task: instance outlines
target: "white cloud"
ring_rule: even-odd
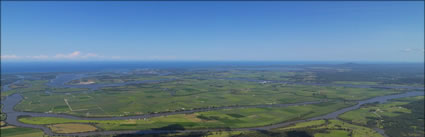
[[[83,53],[79,51],[74,51],[74,52],[67,54],[55,54],[57,55],[53,57],[59,59],[79,59],[96,58],[105,58],[105,56],[101,56],[97,54],[93,53]]]
[[[150,57],[146,57],[146,59],[151,60],[174,60],[178,57],[174,56],[148,56]]]
[[[50,56],[43,55],[40,55],[36,56],[27,56],[27,58],[36,59],[48,59],[49,57]]]
[[[85,57],[102,57],[94,53],[88,53],[82,56]]]
[[[82,53],[79,51],[75,51],[69,54],[70,57],[75,57],[80,55]]]
[[[64,60],[70,59],[74,60],[83,59],[119,59],[122,57],[118,56],[102,56],[95,53],[84,53],[79,51],[75,51],[67,54],[60,53],[53,56],[44,55],[30,56],[26,56],[10,55],[3,55],[2,54],[1,59],[8,59],[6,60],[13,59],[20,59],[39,60],[61,60],[66,59]]]
[[[81,53],[80,51],[75,51],[69,54],[56,54],[55,58],[68,58],[69,59],[76,58],[80,57]]]
[[[12,55],[1,55],[1,57],[0,55],[1,59],[17,59],[22,58],[20,56]]]

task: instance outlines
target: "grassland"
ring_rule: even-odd
[[[0,108],[0,121],[1,121],[5,120],[7,116],[6,115],[6,114],[2,112],[3,103],[2,105],[1,103]]]
[[[412,97],[395,100],[382,104],[377,104],[365,105],[359,109],[347,112],[341,115],[340,116],[339,118],[349,121],[353,123],[364,125],[368,125],[368,121],[371,120],[379,119],[383,117],[395,117],[403,114],[404,113],[413,113],[411,112],[413,111],[401,106],[411,103],[410,102],[422,100],[425,98],[423,96],[419,96],[417,97]],[[381,124],[376,126],[382,128]]]
[[[104,130],[113,130],[158,129],[171,126],[175,128],[186,129],[222,128],[237,128],[261,126],[273,124],[291,120],[307,118],[332,112],[343,107],[346,107],[353,104],[345,104],[341,102],[326,102],[328,103],[300,106],[294,106],[282,108],[256,108],[234,109],[204,112],[184,115],[184,114],[173,115],[162,117],[157,117],[148,119],[134,120],[108,120],[104,121],[98,120],[75,120],[59,118],[45,117],[24,117],[19,119],[21,122],[31,124],[41,124],[48,125],[52,124],[75,123],[92,123]]]
[[[368,124],[369,120],[374,119],[379,119],[383,117],[384,116],[390,117],[394,117],[402,114],[403,113],[411,113],[411,110],[401,107],[401,105],[408,104],[408,102],[393,102],[384,104],[376,105],[371,105],[360,108],[360,109],[348,112],[340,116],[341,119],[347,120],[353,123],[364,125]],[[383,128],[382,127],[382,126],[378,123],[377,127]]]
[[[215,70],[211,69],[189,70],[167,70],[168,75],[158,75],[161,70],[138,70],[132,71],[128,74],[102,72],[100,76],[89,77],[69,82],[68,84],[75,84],[81,81],[92,81],[96,84],[106,84],[140,80],[174,79],[170,81],[145,84],[133,84],[117,87],[105,87],[92,91],[82,88],[53,88],[45,84],[56,75],[42,74],[33,75],[38,79],[26,79],[22,86],[12,86],[12,90],[2,93],[2,97],[18,92],[24,96],[24,100],[16,106],[17,110],[22,111],[60,113],[91,117],[106,117],[121,116],[195,109],[200,108],[224,106],[270,104],[280,104],[324,100],[329,100],[329,102],[315,105],[296,106],[283,108],[259,108],[233,109],[205,112],[183,115],[175,115],[145,119],[98,121],[39,117],[25,117],[18,119],[26,123],[43,125],[66,130],[70,124],[90,124],[99,128],[98,130],[126,130],[165,129],[169,128],[178,129],[234,128],[263,126],[290,120],[303,119],[335,111],[340,108],[349,106],[354,101],[385,95],[405,92],[405,90],[343,87],[339,86],[318,86],[303,84],[261,83],[257,81],[284,81],[289,82],[363,85],[423,85],[416,79],[423,78],[423,72],[395,73],[386,72],[380,73],[365,71],[360,68],[351,68],[344,65],[340,67],[319,66],[303,67],[295,71],[281,70],[251,70],[235,69]],[[284,136],[303,134],[318,136],[348,136],[356,134],[356,136],[376,136],[367,128],[353,125],[339,121],[311,121],[314,123],[301,123],[289,129],[275,130],[267,132],[229,132],[228,136],[265,136],[273,134]],[[411,99],[398,100],[389,105],[385,105],[369,109],[361,109],[344,114],[341,118],[355,124],[385,128],[390,128],[391,123],[377,122],[377,119],[389,121],[388,118],[397,118],[409,121],[421,121],[417,119],[407,119],[406,116],[416,116],[411,104]],[[410,129],[423,130],[423,126],[413,124],[415,128],[406,123]],[[224,132],[210,134],[216,136],[225,136]],[[411,134],[423,133],[409,130]],[[299,129],[307,129],[304,131],[298,133]],[[70,132],[57,130],[56,132]]]
[[[43,137],[45,136],[43,132],[41,130],[29,128],[23,128],[11,126],[7,126],[5,127],[1,127],[0,129],[1,137]]]
[[[310,121],[296,124],[292,126],[275,129],[264,131],[231,131],[211,132],[204,134],[198,136],[213,137],[383,137],[372,129],[347,123],[339,120],[318,120],[316,121]],[[158,135],[161,137],[178,137],[188,136],[190,135],[178,134],[170,134],[168,135]],[[146,137],[151,137],[150,135]]]
[[[368,88],[354,88],[331,86],[295,85],[272,83],[261,84],[257,82],[249,81],[244,80],[245,79],[302,82],[317,81],[315,71],[270,71],[242,70],[232,69],[224,71],[219,71],[206,69],[194,71],[182,70],[173,70],[171,74],[167,75],[155,75],[161,70],[141,70],[131,71],[131,75],[126,75],[114,73],[102,73],[103,75],[84,78],[82,80],[93,80],[97,83],[118,83],[127,81],[146,80],[175,79],[171,81],[149,84],[138,84],[115,87],[107,87],[92,91],[82,88],[55,88],[45,85],[49,80],[24,80],[32,87],[26,88],[13,89],[1,95],[6,96],[15,93],[21,93],[25,98],[21,103],[16,106],[16,110],[25,111],[55,113],[62,113],[81,116],[94,117],[106,117],[132,115],[136,115],[159,112],[174,111],[217,106],[247,105],[268,104],[277,104],[314,101],[326,99],[352,101],[365,99],[377,96],[404,92],[399,90],[378,89]],[[370,84],[374,81],[342,81],[348,84]],[[242,80],[235,80],[230,78],[238,78]],[[330,67],[325,70],[332,70]]]
[[[155,80],[170,79],[177,78],[174,76],[160,76],[151,74],[151,75],[127,75],[123,75],[107,73],[105,75],[95,76],[85,77],[83,78],[70,81],[67,83],[65,84],[73,85],[77,85],[81,83],[79,82],[87,82],[89,81],[94,83],[92,84],[105,84],[122,83],[132,81],[136,81]]]
[[[74,133],[83,132],[96,131],[97,129],[97,128],[91,125],[87,124],[53,124],[55,125],[51,125],[47,126],[53,131],[51,132],[60,133]]]
[[[350,137],[350,133],[346,131],[338,130],[328,130],[329,133],[317,133],[313,136],[318,137]]]
[[[360,85],[378,85],[378,83],[376,82],[362,81],[335,81],[332,83],[337,84],[345,84]]]
[[[312,121],[301,123],[295,124],[297,125],[281,128],[275,130],[286,131],[297,131],[299,130],[304,131],[308,131],[316,137],[382,137],[382,135],[381,135],[372,129],[347,123],[339,120],[319,120],[317,121]]]
[[[301,75],[308,77],[314,77],[313,74],[306,72],[307,73],[286,72],[266,71],[248,71],[234,70],[230,70],[230,71],[218,73],[219,74],[214,75],[214,77],[221,78],[227,78],[246,79],[262,80],[269,81],[289,81],[293,82],[295,81],[293,78],[294,76]]]
[[[4,113],[2,111],[3,104],[1,104],[0,107],[0,127],[2,127],[6,125],[6,122],[3,121],[7,118],[7,115]]]
[[[411,137],[424,135],[424,128],[423,124],[424,120],[424,107],[423,109],[424,101],[424,96],[420,96],[416,97],[411,97],[392,100],[386,103],[382,104],[376,104],[366,105],[357,110],[352,111],[342,114],[340,118],[349,122],[370,127],[375,128],[375,127],[385,129],[386,133],[390,136],[395,137],[400,137],[407,136]]]
[[[244,134],[242,133],[247,133],[247,131],[218,131],[216,132],[201,132],[183,133],[177,133],[161,134],[157,134],[151,135],[153,134],[141,135],[129,135],[125,134],[121,135],[115,135],[112,137],[234,137]],[[109,137],[111,136],[106,136]]]
[[[291,126],[280,128],[277,130],[288,130],[295,129],[304,128],[311,127],[315,127],[323,125],[327,122],[329,121],[323,120],[314,120],[312,121],[311,121],[299,123],[296,124]]]
[[[188,109],[201,108],[217,106],[247,105],[268,104],[279,104],[300,102],[313,101],[324,99],[347,100],[346,101],[364,99],[376,96],[403,92],[396,90],[333,87],[329,87],[298,85],[289,85],[273,83],[263,84],[245,81],[210,79],[206,80],[194,79],[179,79],[174,81],[152,84],[146,84],[130,85],[118,87],[109,87],[89,92],[85,89],[65,88],[49,88],[44,85],[46,81],[34,81],[32,85],[34,90],[31,93],[26,91],[30,89],[23,89],[18,93],[22,93],[25,98],[20,104],[16,106],[16,110],[27,111],[57,113],[63,113],[82,116],[112,116],[135,115],[150,113]],[[72,109],[71,111],[65,101],[66,100]],[[46,94],[45,90],[52,91]]]

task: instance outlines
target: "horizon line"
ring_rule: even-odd
[[[21,60],[20,61],[14,60],[15,61],[9,60],[1,60],[2,63],[69,63],[90,62],[106,62],[104,63],[111,62],[283,62],[312,62],[333,63],[425,63],[425,61],[363,61],[359,60],[357,61],[353,60],[341,61],[333,61],[313,60],[29,60],[25,61]]]

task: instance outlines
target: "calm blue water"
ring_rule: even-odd
[[[224,62],[206,61],[202,62],[198,61],[175,61],[173,62],[169,61],[147,62],[130,62],[125,62],[1,62],[1,70],[2,74],[14,73],[31,72],[69,72],[92,71],[103,71],[125,69],[151,68],[209,68],[214,67],[218,68],[229,67],[241,67],[254,66],[285,65],[308,64],[335,64],[339,62]]]
[[[217,68],[222,69],[228,68],[251,67],[270,67],[294,65],[310,65],[317,64],[315,65],[336,64],[344,64],[348,62],[329,62],[307,61],[299,62],[301,61],[285,61],[287,62],[268,61],[203,61],[143,61],[134,62],[128,61],[122,61],[120,62],[1,62],[1,70],[2,74],[18,73],[29,72],[71,72],[94,71],[108,71],[127,70],[143,68],[155,68],[159,69],[170,68],[170,69],[177,68]],[[389,63],[391,65],[400,66],[419,66],[423,69],[423,63]],[[382,62],[363,62],[359,64],[379,64],[384,65],[388,63]]]

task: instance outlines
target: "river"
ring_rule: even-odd
[[[154,130],[132,131],[101,131],[67,134],[62,134],[54,133],[47,127],[40,125],[34,125],[21,123],[16,119],[20,116],[45,117],[53,117],[66,118],[78,120],[115,120],[138,119],[148,118],[179,114],[188,114],[197,112],[210,111],[224,109],[248,108],[265,107],[283,107],[301,105],[321,103],[321,101],[296,103],[290,104],[273,104],[241,106],[226,106],[210,108],[202,108],[193,110],[189,110],[173,112],[165,112],[153,114],[138,115],[134,116],[114,117],[80,117],[63,114],[46,113],[24,112],[15,111],[14,107],[24,98],[19,94],[12,94],[2,101],[3,106],[2,111],[8,115],[6,121],[8,124],[22,127],[35,128],[43,130],[48,135],[82,136],[116,134],[142,134],[163,133],[186,132],[199,132],[212,131],[227,130],[225,129],[216,129],[194,130],[182,130],[178,131],[174,130]],[[233,130],[267,130],[307,121],[323,119],[335,119],[341,114],[351,110],[358,109],[361,105],[369,103],[378,102],[383,103],[390,99],[424,95],[424,91],[413,91],[400,94],[382,96],[364,100],[358,102],[358,104],[350,107],[344,108],[328,114],[307,119],[285,122],[277,124],[259,127],[230,129]],[[95,90],[104,87],[122,86],[130,84],[153,83],[174,80],[172,79],[153,80],[139,81],[133,81],[121,83],[105,84],[74,85],[67,85],[66,83],[72,80],[84,78],[93,75],[81,74],[61,74],[47,84],[48,86],[61,88],[65,87],[72,88],[87,88],[91,90]],[[423,90],[423,88],[404,86],[383,86],[361,85],[337,84],[325,84],[303,83],[294,83],[279,81],[267,81],[274,83],[297,84],[306,85],[329,86],[337,86],[363,88],[387,88],[391,89],[396,88],[400,88],[412,90]],[[263,82],[259,80],[241,79],[228,79],[231,80],[239,80],[257,82]]]
[[[199,132],[212,131],[227,130],[225,129],[216,129],[194,130],[184,130],[180,131],[172,130],[154,130],[132,131],[100,131],[80,133],[66,134],[62,134],[54,133],[48,128],[41,125],[36,125],[26,124],[22,123],[17,120],[18,116],[46,117],[56,117],[73,119],[80,120],[114,120],[135,119],[156,117],[169,115],[180,114],[187,114],[197,112],[217,110],[224,109],[241,108],[256,107],[283,107],[308,104],[321,103],[319,102],[308,102],[289,104],[279,104],[263,105],[241,106],[232,106],[212,108],[207,108],[174,112],[168,112],[153,114],[148,114],[135,116],[117,117],[93,118],[83,117],[79,117],[61,114],[44,113],[24,112],[19,112],[14,110],[15,105],[19,103],[23,99],[20,94],[14,94],[9,96],[2,102],[4,105],[2,111],[7,114],[6,123],[13,125],[23,127],[35,128],[43,130],[47,135],[52,135],[79,136],[101,135],[114,134],[142,134],[163,133],[186,132]],[[382,96],[360,101],[358,101],[358,104],[350,107],[344,108],[328,114],[307,119],[303,120],[292,121],[271,125],[259,127],[230,129],[233,130],[267,130],[280,127],[287,126],[292,124],[314,120],[327,119],[333,119],[337,117],[341,114],[351,110],[358,109],[361,105],[376,102],[384,103],[390,99],[394,99],[399,98],[417,96],[423,96],[425,92],[419,91],[413,91],[400,94]]]

